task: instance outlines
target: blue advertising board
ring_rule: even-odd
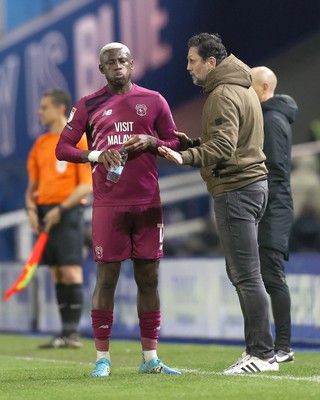
[[[165,258],[161,262],[159,277],[159,292],[161,300],[161,338],[166,339],[204,341],[243,341],[243,319],[237,295],[225,272],[225,260],[221,258]],[[320,281],[319,266],[320,254],[302,253],[292,255],[286,266],[287,280],[291,295],[292,345],[295,349],[299,345],[320,347],[320,296],[319,287]],[[0,330],[25,332],[32,331],[47,333],[58,332],[60,327],[60,319],[57,307],[55,293],[48,268],[39,267],[27,290],[12,296],[8,302],[0,302]],[[112,336],[119,338],[140,338],[139,322],[137,314],[137,290],[131,261],[125,261],[122,265],[120,276],[115,294],[115,312]],[[81,320],[81,333],[86,336],[92,336],[91,315],[92,294],[95,286],[96,267],[92,259],[89,257],[84,260],[84,307]],[[9,288],[21,269],[21,265],[9,263],[0,269],[0,297]],[[274,327],[271,317],[273,332]]]

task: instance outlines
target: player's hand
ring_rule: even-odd
[[[115,149],[109,149],[102,152],[99,157],[99,161],[100,163],[100,159],[104,165],[107,171],[108,170],[111,168],[115,168],[120,165],[121,165],[121,156],[119,152]]]
[[[129,140],[125,142],[124,146],[128,152],[140,152],[147,149],[148,148],[156,148],[157,140],[155,137],[149,135],[143,134],[136,134],[132,136],[131,136]]]
[[[174,135],[178,137],[180,142],[180,150],[182,151],[187,150],[190,146],[190,139],[186,134],[182,132],[174,131]]]
[[[158,148],[159,153],[169,160],[174,162],[179,165],[182,165],[183,163],[182,157],[181,154],[171,149],[164,146],[162,146]]]
[[[44,226],[43,230],[48,233],[54,225],[55,225],[61,221],[61,211],[60,207],[57,206],[48,211],[45,215],[43,219]]]

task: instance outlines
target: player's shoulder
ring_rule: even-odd
[[[136,84],[134,84],[134,93],[138,93],[143,95],[157,98],[161,96],[159,92],[154,90],[149,89],[138,85]]]
[[[160,92],[142,87],[135,84],[133,93],[132,94],[132,98],[136,97],[140,102],[144,102],[150,106],[151,108],[151,106],[158,109],[159,110],[167,107],[168,105],[167,101],[164,97]]]
[[[107,94],[107,87],[105,86],[100,89],[92,93],[82,97],[80,100],[81,101],[82,101],[86,104],[91,101],[95,99],[96,98],[98,98],[104,94]]]

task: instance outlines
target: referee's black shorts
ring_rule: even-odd
[[[49,239],[47,244],[40,265],[58,266],[81,265],[82,259],[84,240],[84,219],[83,215],[84,211],[84,207],[80,205],[65,211],[62,216],[61,222],[54,226],[49,233]],[[41,223],[44,216],[49,210],[56,206],[56,204],[49,205],[38,205],[38,213]]]

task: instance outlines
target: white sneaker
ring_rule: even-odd
[[[276,360],[275,356],[271,358],[266,360],[260,359],[257,357],[249,355],[244,353],[242,357],[236,363],[232,365],[223,372],[225,374],[231,374],[252,373],[270,371],[279,371],[279,365]]]
[[[289,362],[293,362],[294,360],[294,352],[291,350],[288,352],[282,350],[278,350],[277,352],[276,350],[276,359],[278,363]]]

